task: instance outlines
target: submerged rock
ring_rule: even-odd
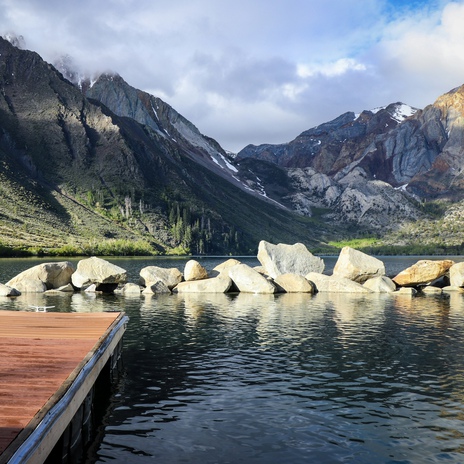
[[[438,287],[430,286],[426,286],[421,289],[422,293],[432,295],[438,295],[443,293],[442,289]]]
[[[402,287],[397,291],[392,294],[396,295],[415,296],[416,296],[418,292],[417,291],[415,288],[411,287]]]
[[[68,284],[55,289],[51,289],[46,291],[47,294],[52,293],[56,294],[63,293],[72,293],[75,291],[74,288],[71,283]]]
[[[126,283],[121,290],[121,293],[124,294],[140,294],[142,290],[140,286],[134,283]]]
[[[464,293],[464,289],[463,287],[451,286],[446,286],[442,288],[443,293],[444,292],[451,293],[457,292],[455,293]]]

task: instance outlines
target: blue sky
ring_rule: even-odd
[[[409,1],[391,0],[159,0],[46,0],[0,0],[0,34],[13,31],[24,36],[27,48],[32,49],[52,63],[58,55],[69,54],[77,67],[88,73],[115,71],[132,85],[160,97],[195,124],[201,132],[216,139],[226,149],[236,152],[248,144],[288,142],[306,129],[330,120],[347,111],[358,112],[399,101],[421,108],[432,103],[438,96],[464,83],[464,1],[424,0]]]

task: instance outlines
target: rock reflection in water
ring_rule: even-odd
[[[141,296],[139,306],[132,300],[124,300],[131,320],[126,337],[125,361],[127,370],[120,397],[99,451],[99,462],[191,462],[196,463],[231,462],[279,463],[284,462],[358,462],[423,462],[425,457],[432,462],[444,455],[448,461],[461,462],[464,430],[462,354],[464,350],[464,310],[461,298],[428,296],[400,298],[392,295],[304,294],[254,295],[253,294]]]

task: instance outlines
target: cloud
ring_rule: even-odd
[[[302,64],[298,65],[297,73],[300,78],[307,78],[319,74],[329,78],[346,74],[349,70],[358,71],[366,71],[366,65],[358,62],[354,59],[350,58],[342,58],[332,62],[317,64]]]
[[[436,11],[428,15],[418,14],[413,17],[400,18],[385,31],[385,37],[381,44],[373,50],[380,56],[376,64],[379,70],[388,80],[392,91],[414,104],[421,106],[431,103],[441,94],[464,83],[464,56],[462,52],[464,45],[464,31],[462,27],[464,23],[464,2],[450,2],[445,5],[442,10]]]
[[[421,107],[433,102],[439,95],[463,83],[464,1],[418,0],[407,2],[396,0],[280,0],[270,1],[222,0],[101,0],[82,0],[78,3],[68,0],[0,0],[0,34],[10,29],[24,36],[28,47],[38,52],[48,61],[52,61],[60,54],[69,54],[78,67],[88,72],[114,70],[132,85],[162,98],[195,124],[202,132],[216,139],[227,149],[237,151],[249,143],[275,143],[289,141],[306,129],[334,118],[346,111],[359,111],[400,101]]]

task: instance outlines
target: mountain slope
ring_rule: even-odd
[[[302,241],[312,246],[320,246],[320,235],[329,229],[325,226],[310,220],[312,230],[308,229],[308,220],[297,216],[271,201],[260,199],[258,194],[250,195],[245,184],[234,178],[236,168],[231,166],[224,152],[215,141],[201,135],[195,127],[162,101],[130,87],[118,76],[102,76],[91,88],[81,89],[66,79],[52,66],[46,63],[35,53],[13,47],[8,41],[0,39],[0,154],[6,189],[11,200],[3,202],[1,227],[6,226],[12,217],[24,229],[34,229],[35,237],[24,234],[14,239],[7,233],[1,236],[3,244],[57,246],[94,239],[120,238],[130,240],[144,239],[161,253],[175,247],[201,253],[252,252],[262,238],[277,241]],[[11,204],[22,188],[40,206],[36,211],[25,201],[13,213]],[[39,210],[48,214],[38,220]]]
[[[271,163],[280,169],[286,188],[282,191],[277,191],[271,178],[261,177],[262,188],[274,193],[273,199],[288,205],[301,214],[314,216],[314,212],[321,208],[326,209],[321,218],[338,223],[362,227],[364,231],[383,235],[390,232],[415,229],[410,225],[416,221],[435,220],[429,215],[439,210],[445,215],[447,208],[464,198],[464,86],[455,89],[442,96],[423,110],[417,110],[399,102],[373,111],[365,111],[359,115],[346,113],[331,121],[304,132],[287,144],[274,145],[248,146],[238,153],[235,160],[238,166],[246,166],[239,176],[246,178],[248,170],[263,171],[263,163]],[[439,208],[424,208],[423,201],[442,202]],[[457,243],[459,237],[454,237],[453,242]]]
[[[418,219],[422,216],[416,200],[402,190],[388,182],[391,176],[391,166],[388,160],[380,160],[377,155],[373,163],[368,162],[375,148],[383,138],[405,124],[418,110],[396,102],[386,107],[358,114],[346,113],[331,121],[304,132],[287,144],[274,145],[248,146],[238,153],[235,160],[239,168],[239,175],[246,179],[248,170],[263,173],[263,165],[271,163],[280,171],[280,178],[286,180],[280,182],[281,190],[276,190],[273,176],[260,175],[262,188],[272,193],[275,200],[287,205],[302,215],[313,216],[317,213],[323,221],[360,227],[367,233],[396,229],[404,222]]]

